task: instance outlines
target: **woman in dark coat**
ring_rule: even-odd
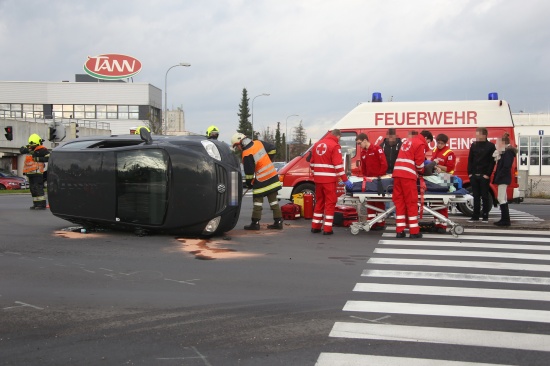
[[[493,180],[493,184],[498,185],[498,194],[497,199],[500,205],[501,215],[501,219],[493,224],[499,226],[507,226],[505,227],[511,226],[507,196],[507,188],[512,179],[512,167],[518,150],[510,144],[509,134],[505,133],[499,140],[497,143],[497,150],[493,153],[496,163],[496,168]]]

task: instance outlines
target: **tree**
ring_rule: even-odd
[[[275,134],[275,143],[276,149],[275,160],[278,161],[284,161],[285,155],[285,146],[282,142],[281,139],[280,122],[277,122],[277,128]]]
[[[238,132],[242,133],[248,137],[252,137],[252,125],[248,118],[251,116],[249,109],[249,99],[247,95],[247,91],[246,88],[243,88],[242,93],[242,97],[241,102],[239,105],[239,111],[238,115],[239,119],[239,123],[237,131]]]
[[[302,121],[300,121],[298,126],[293,128],[294,133],[292,143],[290,146],[289,158],[291,159],[305,152],[309,147],[306,143],[307,137],[306,131],[302,124]]]

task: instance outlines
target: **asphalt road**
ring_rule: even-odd
[[[514,291],[514,297],[482,298],[485,288],[515,291],[531,291],[547,297],[550,260],[530,257],[515,259],[465,257],[453,252],[441,252],[436,259],[499,262],[546,265],[531,270],[462,268],[445,267],[446,272],[501,276],[478,282],[463,279],[384,277],[369,278],[370,271],[397,269],[402,273],[428,270],[430,265],[383,263],[390,259],[422,259],[435,257],[417,252],[383,252],[388,249],[409,250],[412,241],[406,238],[395,244],[392,231],[351,234],[347,228],[336,228],[333,236],[310,234],[308,220],[286,221],[284,231],[270,231],[264,228],[272,219],[266,205],[261,232],[245,232],[241,227],[248,223],[251,211],[251,197],[246,197],[238,227],[226,236],[207,241],[167,236],[136,236],[130,233],[108,232],[72,232],[73,225],[55,217],[48,211],[29,211],[30,195],[2,195],[0,199],[0,225],[2,236],[0,244],[0,365],[9,365],[312,365],[365,364],[365,357],[384,357],[369,362],[394,360],[390,364],[413,364],[411,359],[447,360],[504,364],[546,365],[550,350],[544,347],[550,333],[545,317],[550,320],[548,300],[520,300]],[[550,234],[543,231],[537,235],[517,229],[502,233],[494,227],[472,228],[460,237],[428,235],[419,249],[428,250],[441,243],[470,242],[480,247],[502,243],[498,251],[545,255]],[[437,296],[421,293],[426,286],[458,286],[480,290],[482,295],[446,295],[444,290]],[[537,229],[546,223],[524,213],[549,214],[537,205],[516,205],[515,220],[525,217]],[[481,340],[510,336],[522,340],[525,334],[534,336],[531,349],[502,343],[486,344]],[[356,284],[373,282],[392,289],[392,285],[411,285],[409,294],[369,288],[357,290]],[[479,307],[491,308],[491,314],[502,314],[505,307],[512,315],[528,310],[525,320],[489,317]],[[525,243],[540,246],[533,249],[504,249],[520,240],[545,240]],[[533,283],[502,282],[508,276],[536,277]],[[371,325],[386,327],[393,336],[386,339],[377,330],[360,328]],[[461,338],[445,335],[451,329],[461,329]],[[405,330],[411,330],[421,338],[411,342]],[[423,313],[409,304],[422,304],[430,313]],[[447,338],[426,339],[424,335],[434,333]],[[459,338],[474,340],[480,343],[457,342]]]

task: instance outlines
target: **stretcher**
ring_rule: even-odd
[[[368,231],[376,224],[384,221],[391,216],[395,210],[395,206],[391,205],[384,210],[371,204],[375,202],[392,203],[392,196],[391,189],[385,189],[384,193],[368,191],[364,192],[349,192],[345,195],[341,197],[339,204],[352,205],[356,207],[358,214],[358,221],[351,224],[350,228],[352,235],[357,235],[361,230]],[[425,213],[431,214],[441,222],[446,223],[451,233],[455,238],[464,233],[464,227],[436,211],[454,204],[467,203],[470,198],[466,191],[462,189],[451,193],[447,192],[433,192],[427,191],[423,195],[419,194],[418,197],[419,213],[420,217]],[[367,208],[376,212],[376,216],[369,220],[365,213]]]

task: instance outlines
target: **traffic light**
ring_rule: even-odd
[[[48,140],[51,141],[55,141],[57,132],[56,133],[56,129],[55,124],[54,126],[50,126],[49,129]]]
[[[3,129],[5,129],[5,136],[8,141],[12,141],[13,139],[13,127],[11,126],[7,126]]]

